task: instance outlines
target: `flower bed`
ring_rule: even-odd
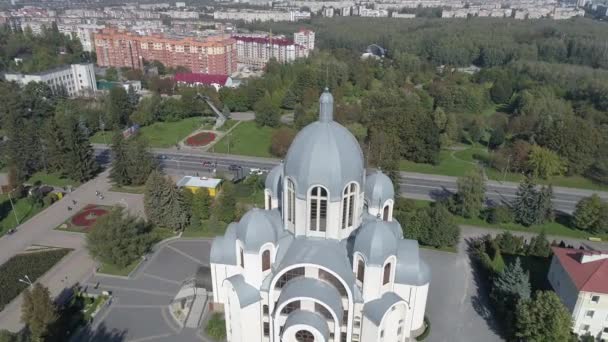
[[[100,206],[89,204],[78,213],[73,216],[70,220],[71,225],[79,228],[82,230],[88,230],[96,221],[100,217],[108,213],[108,210]]]
[[[202,132],[191,136],[186,139],[186,144],[189,146],[204,146],[210,143],[215,140],[216,136],[214,133],[208,132]]]

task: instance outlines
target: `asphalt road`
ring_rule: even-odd
[[[213,167],[206,166],[202,163],[213,163],[217,172],[231,172],[235,174],[244,175],[249,174],[249,169],[254,168],[269,170],[281,161],[277,159],[218,154],[198,151],[197,150],[155,149],[153,151],[161,167],[170,173],[190,175],[212,171]],[[400,193],[405,197],[430,200],[436,200],[455,192],[457,188],[455,177],[401,172],[401,181],[399,185]],[[554,209],[566,213],[571,213],[580,199],[596,193],[608,201],[608,192],[604,192],[570,188],[554,187]],[[516,196],[518,184],[509,182],[487,181],[487,205],[493,205],[512,201]],[[100,145],[94,145],[100,162],[109,162],[109,153],[107,147]],[[241,171],[229,170],[231,164],[242,167]]]

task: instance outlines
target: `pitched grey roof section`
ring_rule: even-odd
[[[398,228],[398,223],[389,222],[378,220],[373,220],[364,223],[357,233],[354,245],[354,251],[362,253],[365,257],[368,265],[378,265],[382,266],[388,257],[392,255],[397,256],[397,252],[399,241],[403,238],[402,233]]]
[[[356,138],[344,127],[333,121],[333,97],[326,88],[320,99],[320,117],[318,121],[308,125],[298,133],[288,151],[285,161],[285,177],[291,177],[296,186],[296,197],[305,198],[310,188],[314,185],[322,185],[328,188],[330,199],[334,201],[340,200],[345,186],[350,182],[355,181],[361,186],[364,181],[364,163],[363,154]]]
[[[211,263],[232,265],[236,265],[236,247],[235,243],[236,239],[236,231],[237,223],[234,222],[229,224],[224,235],[225,236],[218,236],[213,240],[210,252],[210,261]]]
[[[248,251],[258,251],[266,243],[270,242],[274,244],[278,241],[279,236],[283,233],[282,223],[280,215],[277,210],[265,210],[257,208],[253,208],[245,214],[237,225],[236,230],[236,236],[238,240],[242,242],[245,250]]]
[[[430,269],[427,263],[420,257],[418,241],[406,239],[399,242],[397,258],[397,264],[395,272],[395,283],[417,286],[428,284],[431,278]]]
[[[382,320],[386,312],[395,304],[404,300],[393,292],[387,292],[380,298],[369,302],[365,304],[363,308],[363,312],[364,316],[374,323],[376,326],[380,326]]]
[[[273,198],[279,198],[279,195],[282,191],[282,187],[283,169],[284,167],[282,163],[281,164],[274,166],[267,176],[265,180],[265,188],[270,190],[271,194]]]
[[[286,330],[290,327],[296,325],[306,325],[314,328],[320,332],[323,336],[324,341],[329,341],[329,330],[327,322],[322,316],[314,312],[309,311],[305,310],[294,310],[288,317],[285,323],[284,330]]]
[[[284,303],[296,298],[304,297],[313,299],[326,304],[337,315],[338,322],[342,322],[343,310],[340,293],[338,291],[335,287],[323,281],[312,278],[299,277],[290,281],[283,287],[278,300],[277,307]]]
[[[231,283],[238,297],[240,306],[242,308],[246,307],[261,300],[259,292],[256,288],[251,285],[247,283],[242,275],[235,275],[224,280]]]
[[[288,267],[293,265],[304,264],[311,264],[318,265],[331,270],[344,280],[353,293],[356,286],[351,264],[347,255],[345,245],[335,240],[327,240],[319,238],[308,238],[294,238],[282,259],[275,274]]]
[[[394,187],[392,182],[388,176],[381,172],[382,171],[377,170],[372,173],[367,175],[365,185],[365,198],[367,202],[370,207],[378,208],[382,208],[385,202],[390,199],[394,199]]]

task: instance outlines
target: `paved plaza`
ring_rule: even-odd
[[[200,341],[204,339],[199,334],[199,329],[183,328],[177,325],[171,317],[168,306],[180,288],[183,282],[192,278],[196,272],[199,266],[208,266],[209,260],[210,240],[200,239],[180,239],[161,244],[154,254],[141,264],[130,278],[107,276],[98,274],[90,277],[83,285],[88,287],[90,293],[109,291],[113,294],[112,303],[96,317],[90,334],[85,334],[79,341],[129,341],[133,342],[142,341],[164,341],[187,342]],[[93,288],[99,283],[98,289]]]

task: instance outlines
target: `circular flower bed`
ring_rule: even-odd
[[[108,213],[108,210],[98,207],[94,205],[88,205],[81,211],[72,217],[71,221],[72,225],[79,227],[86,228],[90,228],[96,221],[100,217]]]
[[[202,132],[191,136],[186,139],[186,144],[190,146],[204,146],[215,140],[216,136],[214,133],[208,132]]]

